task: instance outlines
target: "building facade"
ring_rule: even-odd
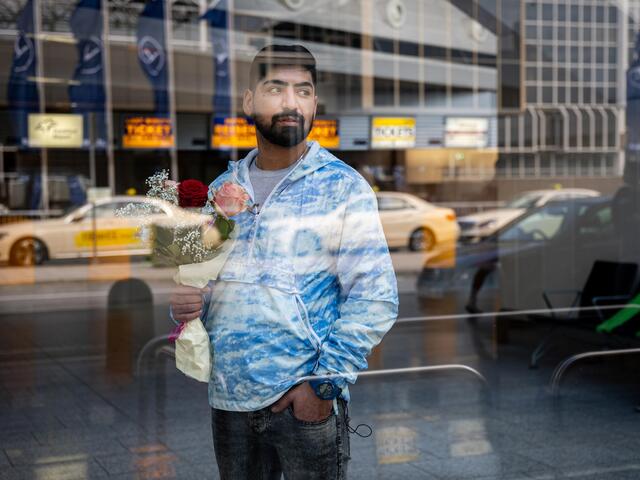
[[[271,42],[302,42],[316,55],[319,65],[319,119],[329,121],[336,134],[326,145],[382,189],[402,189],[436,201],[496,200],[528,185],[572,182],[607,187],[619,181],[624,164],[624,87],[634,7],[615,1],[428,0],[234,0],[228,2],[232,117],[239,117],[249,64],[257,49]],[[0,5],[0,57],[6,67],[0,71],[0,159],[4,185],[0,202],[8,204],[9,183],[20,184],[24,194],[7,206],[13,209],[67,208],[68,197],[52,198],[46,176],[61,182],[70,175],[80,175],[87,186],[105,187],[116,193],[144,190],[144,179],[159,169],[169,169],[174,177],[210,180],[225,168],[227,161],[247,153],[247,144],[235,138],[225,149],[214,141],[215,117],[221,113],[214,110],[216,53],[212,43],[212,28],[200,17],[210,6],[206,0],[166,1],[166,57],[169,79],[168,94],[173,105],[172,140],[133,146],[125,137],[133,122],[154,116],[154,87],[141,68],[136,30],[145,1],[113,0],[104,5],[105,80],[110,148],[91,140],[80,148],[25,148],[16,137],[7,94],[11,64],[18,36],[17,21],[28,0],[8,0]],[[70,25],[76,2],[71,0],[35,1],[40,68],[35,80],[41,95],[41,113],[69,114],[73,110],[68,93],[79,58]],[[48,199],[33,196],[33,179],[46,183]],[[85,114],[84,127],[97,132],[95,115]],[[511,186],[496,189],[504,179]]]

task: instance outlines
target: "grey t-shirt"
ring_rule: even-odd
[[[283,169],[273,170],[264,170],[259,168],[256,164],[256,156],[251,161],[249,168],[249,178],[254,191],[254,200],[257,205],[257,210],[259,211],[269,195],[275,187],[297,164],[300,160],[296,161],[290,166]]]

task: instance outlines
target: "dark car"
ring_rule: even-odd
[[[598,197],[554,202],[529,212],[503,227],[494,234],[475,244],[458,244],[456,253],[447,262],[435,256],[427,260],[417,282],[418,296],[432,305],[447,305],[447,313],[459,313],[466,309],[472,312],[483,310],[519,310],[545,308],[542,295],[544,290],[561,290],[581,289],[595,260],[618,260],[620,250],[612,218],[611,197]],[[567,294],[566,299],[557,298],[558,305],[569,305],[574,296]]]

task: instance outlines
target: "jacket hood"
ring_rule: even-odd
[[[309,150],[302,160],[288,175],[283,184],[287,184],[295,181],[309,174],[334,161],[336,158],[320,146],[317,141],[312,141],[307,143]],[[251,162],[258,154],[257,148],[250,151],[248,155],[239,161],[230,161],[228,170],[237,182],[244,186],[253,198],[254,194],[249,178],[249,166]]]

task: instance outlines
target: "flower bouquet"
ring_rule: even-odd
[[[146,183],[150,188],[146,196],[174,204],[175,215],[162,221],[148,222],[142,230],[142,235],[149,236],[153,246],[154,262],[178,267],[178,271],[174,277],[176,283],[201,289],[207,286],[210,280],[215,280],[223,266],[234,244],[236,236],[234,229],[235,224],[231,217],[249,208],[249,196],[240,185],[227,181],[216,191],[210,190],[198,180],[185,180],[179,183],[168,180],[168,172],[162,171],[147,179]],[[203,382],[209,382],[211,367],[210,341],[202,320],[198,318],[177,326],[170,338],[176,342],[176,367],[190,377]],[[122,216],[140,216],[143,220],[151,217],[152,204],[138,204],[128,205],[117,213]],[[141,207],[149,212],[140,211]]]

